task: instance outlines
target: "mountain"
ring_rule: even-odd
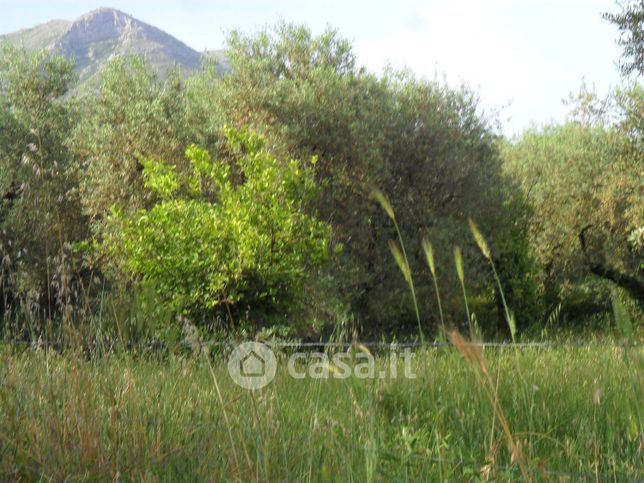
[[[86,82],[105,66],[110,59],[117,55],[141,55],[163,75],[171,68],[177,66],[185,76],[200,67],[204,55],[213,56],[218,59],[226,59],[222,51],[211,51],[207,54],[201,54],[177,39],[159,29],[118,10],[109,8],[101,8],[83,15],[74,21],[55,20],[27,29],[1,36],[0,41],[6,40],[29,50],[43,49],[74,59],[81,82]]]

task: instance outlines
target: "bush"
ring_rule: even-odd
[[[192,144],[185,152],[191,167],[191,172],[179,172],[175,166],[154,160],[143,160],[145,186],[160,199],[150,209],[141,209],[131,215],[116,205],[109,219],[104,248],[121,272],[130,273],[154,289],[163,302],[179,313],[198,317],[202,320],[223,317],[232,322],[240,318],[262,321],[284,315],[297,306],[309,268],[320,266],[327,256],[328,226],[304,211],[316,191],[311,169],[298,161],[281,162],[265,150],[263,138],[242,130],[226,129],[228,159],[213,162],[206,151]]]

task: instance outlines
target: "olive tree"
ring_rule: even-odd
[[[349,43],[331,29],[316,37],[307,28],[284,24],[248,37],[236,32],[229,37],[227,50],[231,71],[221,79],[197,82],[204,102],[217,105],[217,116],[234,125],[249,125],[268,136],[275,152],[302,159],[317,155],[316,178],[322,189],[315,207],[321,218],[331,223],[335,258],[332,273],[340,294],[370,330],[400,329],[415,318],[407,289],[389,252],[388,241],[396,235],[386,215],[368,197],[376,186],[387,194],[395,208],[414,263],[426,321],[435,328],[439,320],[430,295],[430,278],[422,257],[421,238],[426,235],[436,243],[442,255],[441,271],[454,320],[464,320],[451,254],[453,244],[465,245],[472,284],[484,300],[493,303],[492,279],[481,256],[476,255],[467,235],[467,217],[478,219],[499,248],[499,260],[510,254],[507,241],[526,234],[515,230],[503,193],[517,192],[502,175],[496,135],[478,110],[476,96],[466,88],[457,89],[417,79],[407,73],[389,72],[379,77],[360,68]],[[523,281],[529,255],[525,252],[513,275]]]
[[[61,57],[52,56],[45,52],[29,53],[6,44],[0,47],[0,244],[3,308],[14,312],[19,301],[28,314],[49,318],[68,309],[75,292],[74,285],[79,269],[79,260],[72,254],[71,243],[84,238],[87,232],[87,224],[81,213],[76,191],[77,181],[71,169],[71,155],[66,143],[69,131],[75,126],[78,116],[73,104],[64,98],[75,78],[73,63]]]
[[[544,282],[550,291],[561,297],[561,288],[574,286],[592,275],[622,287],[636,299],[644,300],[644,283],[641,278],[642,238],[644,223],[642,139],[642,88],[635,85],[617,90],[609,99],[600,100],[586,92],[576,98],[584,101],[575,105],[568,123],[526,131],[516,143],[506,148],[506,168],[520,183],[535,212],[530,223],[531,241],[544,269]],[[601,104],[601,109],[591,108]]]

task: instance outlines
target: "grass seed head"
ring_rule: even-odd
[[[376,189],[371,192],[371,198],[375,199],[381,206],[385,211],[391,220],[395,222],[395,216],[394,211],[389,201],[385,195],[380,191],[380,190]]]
[[[462,255],[461,249],[457,246],[455,246],[454,249],[454,258],[458,277],[462,285],[464,282],[464,273]]]
[[[433,248],[432,244],[427,239],[423,239],[422,242],[423,249],[431,272],[433,277],[436,278],[435,262]]]
[[[492,261],[491,252],[488,246],[486,241],[478,227],[471,218],[468,221],[469,226],[475,240],[479,248],[485,257],[490,261]]]
[[[411,282],[411,271],[406,261],[398,244],[393,240],[389,240],[389,246],[393,256],[401,271],[406,281],[409,283]]]
[[[372,355],[371,351],[368,348],[368,347],[361,343],[357,343],[356,345],[355,343],[355,348],[359,351],[366,354],[371,355]]]

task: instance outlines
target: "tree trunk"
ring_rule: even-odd
[[[623,289],[640,304],[644,305],[644,280],[632,275],[620,271],[597,261],[593,261],[588,253],[585,235],[587,231],[593,225],[588,225],[583,228],[579,234],[579,241],[590,272],[599,277],[612,282]]]

